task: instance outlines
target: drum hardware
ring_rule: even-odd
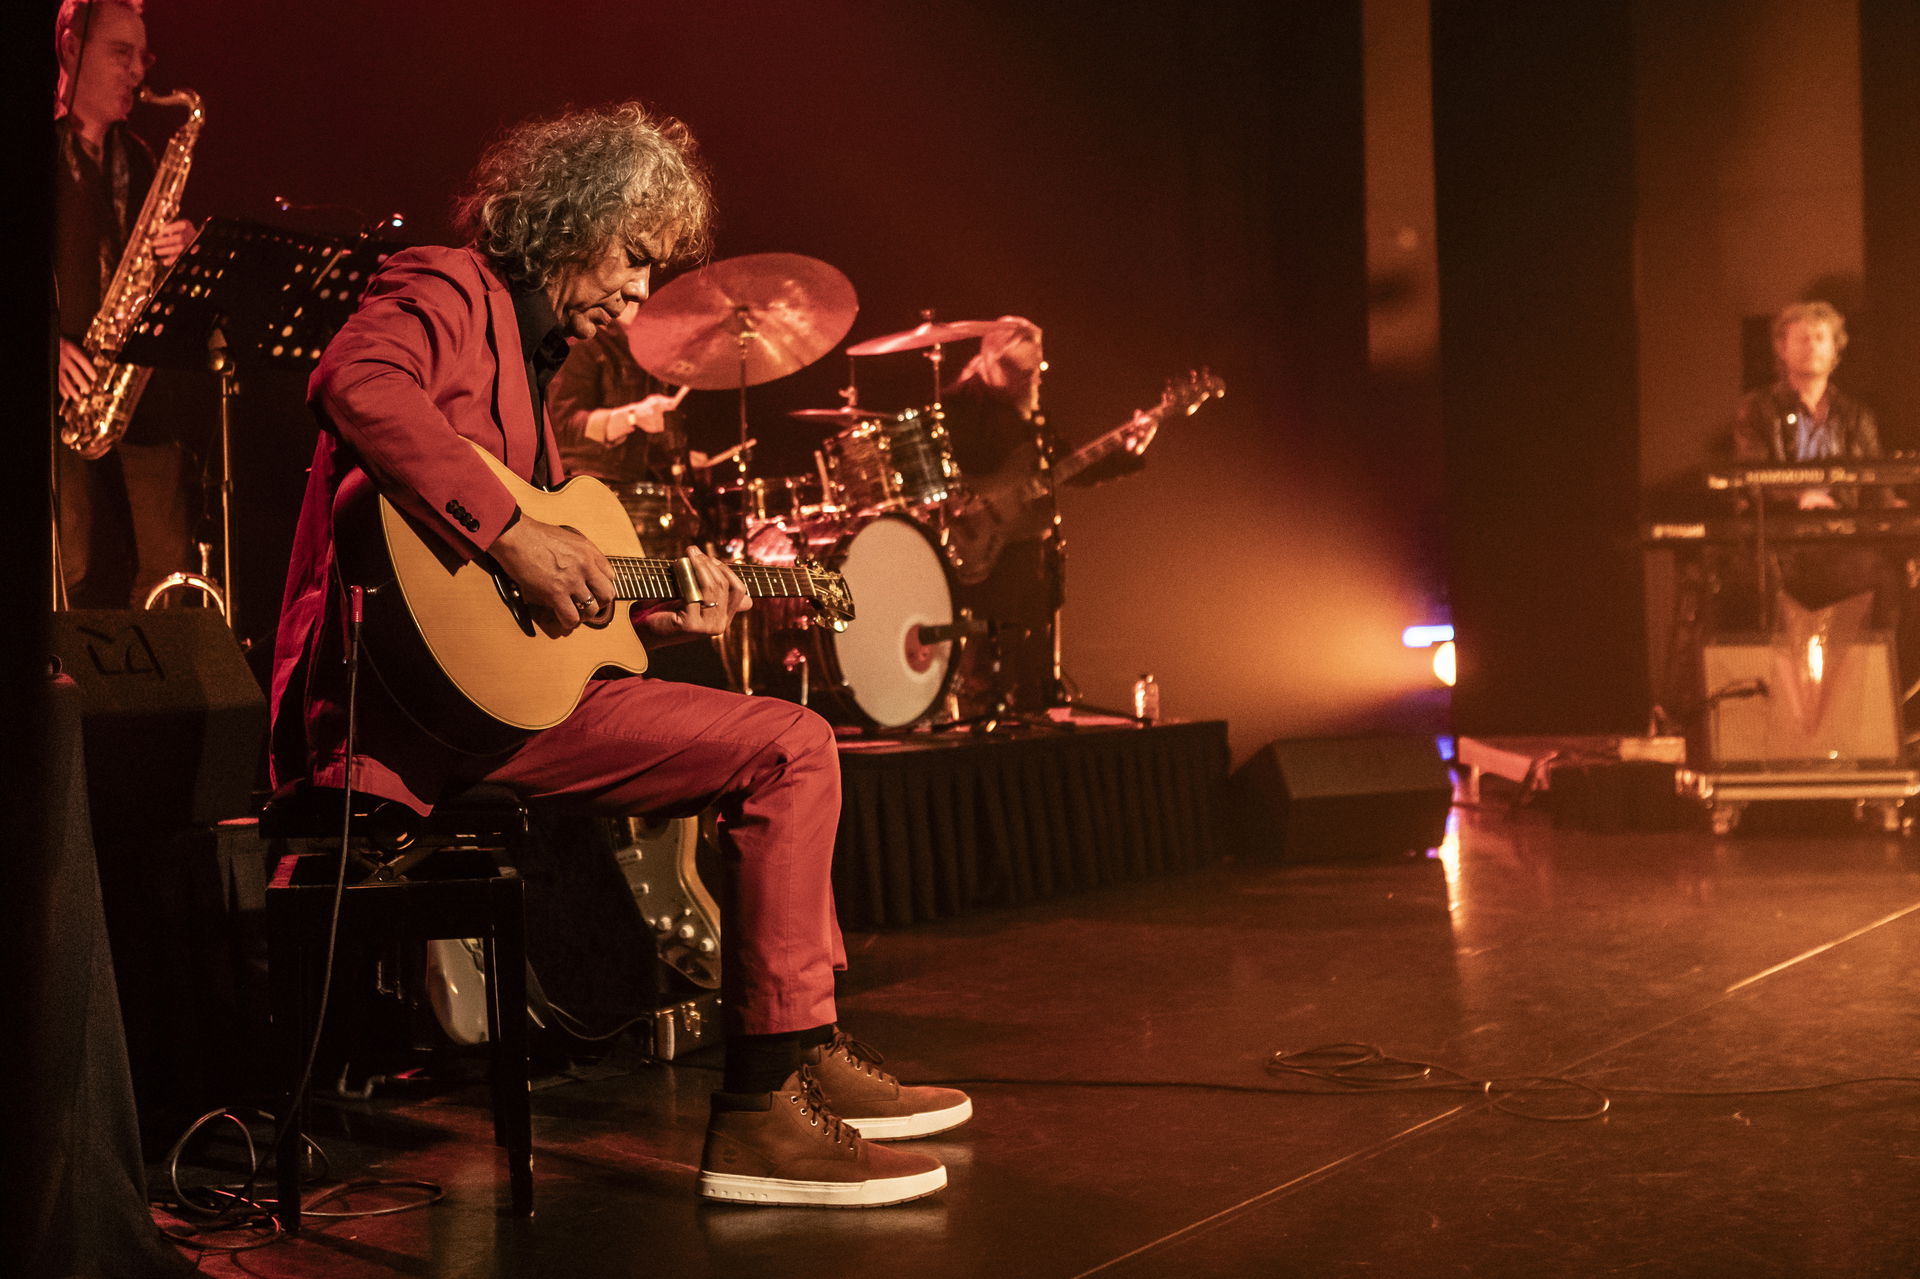
[[[835,505],[849,510],[868,513],[933,507],[957,495],[958,472],[942,422],[931,414],[909,408],[897,414],[857,424],[830,437],[815,454],[823,485]]]
[[[927,527],[902,513],[822,516],[786,533],[787,543],[767,557],[774,560],[810,554],[847,577],[848,590],[863,601],[860,614],[841,632],[807,624],[790,609],[760,606],[747,615],[752,637],[740,646],[743,658],[734,664],[752,679],[752,690],[805,701],[834,721],[874,732],[905,728],[932,717],[942,705],[953,675],[956,638],[937,638],[956,626],[952,581],[944,555]],[[755,649],[768,660],[759,663],[752,655]]]
[[[690,486],[639,481],[609,481],[608,485],[626,511],[646,554],[663,558],[676,558],[690,542],[698,540],[703,530],[694,490]]]
[[[828,263],[798,254],[766,253],[719,260],[670,281],[644,303],[625,325],[630,352],[638,365],[666,383],[701,390],[733,389],[737,392],[739,441],[732,453],[738,487],[744,492],[750,482],[752,445],[747,414],[747,388],[786,376],[817,360],[845,337],[858,311],[857,293],[845,275]]]
[[[228,617],[228,601],[225,593],[211,571],[211,544],[199,541],[196,545],[200,560],[200,572],[177,571],[164,578],[149,591],[143,602],[143,609],[152,610],[161,607],[166,599],[177,591],[192,591],[202,596],[208,605],[218,609],[224,619]],[[249,647],[243,639],[242,648]]]
[[[1015,623],[977,620],[963,609],[960,620],[948,628],[922,627],[923,637],[936,638],[950,631],[970,644],[976,639],[986,639],[986,709],[971,714],[964,713],[956,689],[949,692],[945,721],[933,726],[940,731],[966,730],[982,734],[992,734],[1015,729],[1071,729],[1072,723],[1053,720],[1044,710],[1022,710],[1013,704],[1004,671],[1004,643],[1031,635],[1031,628]]]
[[[806,654],[797,649],[790,649],[783,659],[783,666],[791,673],[797,671],[798,684],[797,701],[804,706],[810,705],[810,665]]]

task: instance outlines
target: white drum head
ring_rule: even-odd
[[[900,727],[922,718],[934,707],[944,688],[952,658],[952,640],[923,645],[917,628],[952,625],[955,607],[939,548],[919,525],[899,515],[872,518],[846,541],[838,568],[847,581],[857,613],[845,632],[829,636],[841,680],[854,703],[878,727]]]

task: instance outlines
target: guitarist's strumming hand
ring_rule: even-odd
[[[557,637],[569,634],[585,621],[603,624],[611,618],[615,591],[610,567],[604,554],[583,535],[570,528],[545,523],[524,514],[495,539],[488,552],[502,571],[517,585],[526,603],[532,607],[535,623],[548,634]]]
[[[726,563],[706,554],[698,546],[688,546],[687,555],[704,601],[703,606],[667,605],[650,611],[641,618],[641,626],[656,638],[667,639],[684,636],[721,634],[726,630],[735,615],[752,608],[752,600],[744,584]]]

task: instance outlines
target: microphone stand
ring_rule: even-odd
[[[1129,720],[1136,719],[1131,712],[1090,704],[1079,699],[1065,673],[1064,654],[1064,610],[1066,583],[1067,551],[1057,485],[1054,481],[1053,472],[1058,442],[1043,413],[1036,410],[1032,417],[1048,526],[1042,541],[1044,552],[1043,562],[1051,578],[1054,602],[1051,626],[1051,650],[1047,707],[1082,711],[1092,714]],[[1070,719],[1060,723],[1067,728],[1074,727]]]

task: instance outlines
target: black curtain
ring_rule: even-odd
[[[1620,731],[1643,723],[1647,708],[1641,589],[1634,526],[1637,492],[1636,334],[1632,284],[1633,179],[1631,27],[1627,7],[1515,3],[1434,4],[1432,33],[1443,414],[1447,450],[1451,583],[1461,671],[1454,699],[1456,728],[1467,733]]]

